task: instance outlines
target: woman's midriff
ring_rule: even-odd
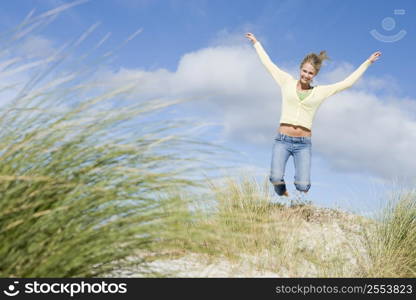
[[[311,130],[308,129],[304,127],[290,124],[282,123],[281,123],[279,128],[279,132],[286,135],[296,137],[310,137],[311,135]]]

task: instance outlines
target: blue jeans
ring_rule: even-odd
[[[283,195],[286,191],[286,185],[284,179],[285,168],[288,158],[292,155],[294,160],[295,170],[295,186],[298,191],[307,192],[311,185],[310,180],[311,158],[311,137],[293,137],[278,133],[276,137],[273,146],[270,177],[270,182],[274,185],[274,189],[279,196]]]

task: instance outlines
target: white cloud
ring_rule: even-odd
[[[207,121],[223,123],[224,137],[228,140],[269,147],[279,121],[281,96],[279,89],[262,65],[251,47],[247,45],[212,46],[184,55],[181,59],[175,72],[159,70],[153,72],[141,70],[122,70],[114,74],[107,74],[107,78],[113,78],[113,82],[125,82],[129,80],[137,80],[139,90],[160,96],[172,97],[183,96],[199,99],[206,98],[187,105],[186,110],[197,116],[203,116]],[[372,74],[364,76],[354,87],[332,97],[323,104],[317,114],[313,130],[313,141],[315,153],[322,155],[332,167],[342,170],[356,171],[374,174],[386,178],[401,176],[408,177],[412,176],[416,167],[416,161],[413,157],[412,149],[416,149],[416,99],[394,99],[392,96],[399,86],[392,78]],[[335,82],[344,78],[357,67],[347,63],[340,63],[327,72],[321,71],[319,78],[323,83]],[[389,96],[378,96],[380,90],[387,91]],[[292,74],[296,76],[297,68],[293,67]],[[283,61],[279,65],[287,65]]]
[[[343,170],[359,170],[364,172],[369,171],[386,178],[399,177],[411,178],[416,168],[416,162],[412,149],[416,148],[416,120],[407,114],[408,107],[395,104],[386,103],[370,93],[362,91],[350,90],[334,96],[323,105],[318,113],[314,126],[314,148],[327,157],[332,165]]]

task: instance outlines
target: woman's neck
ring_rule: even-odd
[[[299,79],[298,84],[298,88],[302,90],[307,90],[312,88],[309,83],[305,84],[303,84]]]

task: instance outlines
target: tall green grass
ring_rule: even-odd
[[[399,189],[393,194],[386,207],[382,212],[376,227],[373,233],[368,235],[366,239],[369,258],[369,263],[365,264],[364,274],[369,277],[416,277],[416,195],[415,191],[400,191]]]
[[[170,195],[172,190],[189,189],[197,185],[196,177],[192,175],[200,153],[192,145],[197,142],[186,136],[187,122],[164,119],[164,111],[171,106],[179,104],[182,100],[141,99],[136,93],[134,103],[131,98],[134,89],[140,82],[123,86],[105,87],[97,79],[96,70],[105,63],[108,53],[100,57],[93,53],[89,57],[76,54],[76,48],[85,38],[85,33],[78,39],[46,58],[18,56],[22,44],[27,36],[51,22],[61,12],[71,6],[63,6],[37,16],[32,13],[16,28],[1,35],[0,76],[3,80],[0,97],[0,217],[0,277],[83,277],[102,276],[131,265],[145,265],[145,257],[133,254],[149,249],[175,217],[167,214],[167,207],[175,206],[177,199]],[[199,143],[199,150],[205,147]]]

